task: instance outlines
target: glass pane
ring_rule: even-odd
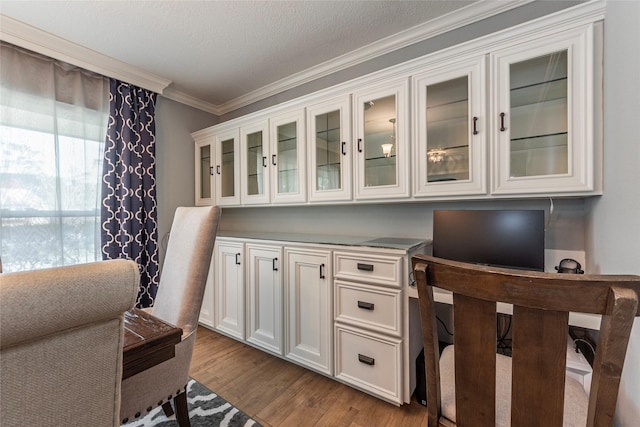
[[[427,94],[427,110],[426,114],[427,130],[427,151],[426,155],[427,167],[427,182],[459,180],[468,180],[470,168],[469,143],[469,122],[468,76],[430,85],[426,88]]]
[[[568,174],[568,132],[567,51],[562,51],[518,63],[511,64],[510,69],[511,84],[510,89],[511,116],[510,121],[511,154],[510,169],[510,177]]]
[[[315,138],[316,158],[316,174],[317,176],[316,187],[317,191],[340,189],[341,185],[341,152],[340,129],[340,111],[336,110],[328,113],[316,116],[316,134]]]
[[[210,149],[210,145],[207,145],[200,147],[200,198],[211,198],[211,187],[210,170],[211,162]]]
[[[230,139],[228,140],[222,141],[222,160],[221,183],[221,193],[222,197],[234,197],[234,180],[235,176],[234,169],[234,155],[235,157],[234,148],[234,139]]]
[[[263,186],[264,182],[264,162],[267,159],[263,159],[263,135],[262,130],[248,135],[247,136],[247,163],[246,167],[247,179],[247,195],[259,195],[264,194],[264,190]]]
[[[372,100],[364,103],[364,139],[363,143],[364,157],[364,179],[366,187],[376,186],[393,185],[397,184],[396,142],[396,105],[395,94],[387,97]]]
[[[298,182],[297,145],[297,123],[294,122],[283,125],[277,127],[277,137],[278,159],[277,163],[278,177],[278,193],[294,193],[298,192]]]

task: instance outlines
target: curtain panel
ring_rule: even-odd
[[[155,107],[157,94],[111,78],[109,99],[110,109],[104,156],[102,192],[102,251],[104,259],[128,258],[137,262],[140,269],[140,289],[137,302],[137,307],[147,307],[153,305],[159,279],[159,265],[155,168]]]
[[[4,42],[0,42],[0,252],[6,273],[97,261],[101,259],[100,220],[102,162],[108,114],[108,78],[61,61],[50,58]]]

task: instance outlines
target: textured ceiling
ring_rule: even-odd
[[[215,105],[221,104],[389,36],[469,5],[471,1],[236,1],[19,1],[1,0],[0,13],[100,53],[146,70],[172,81],[171,89]]]

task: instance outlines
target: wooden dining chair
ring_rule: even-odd
[[[427,389],[428,426],[546,426],[612,426],[623,365],[634,317],[639,315],[640,276],[604,275],[581,275],[528,272],[462,263],[418,254],[412,260],[418,291],[424,346]],[[594,362],[590,394],[586,394],[580,383],[566,376],[566,359],[569,311],[602,315]],[[454,344],[439,354],[433,286],[453,292]],[[512,328],[512,358],[496,354],[496,305],[498,301],[513,305]]]

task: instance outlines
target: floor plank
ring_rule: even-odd
[[[324,376],[205,328],[199,326],[190,370],[191,376],[249,415],[265,427],[290,426],[361,427],[379,427],[398,426],[409,427],[426,425],[426,407],[413,402],[409,405],[397,407]]]

